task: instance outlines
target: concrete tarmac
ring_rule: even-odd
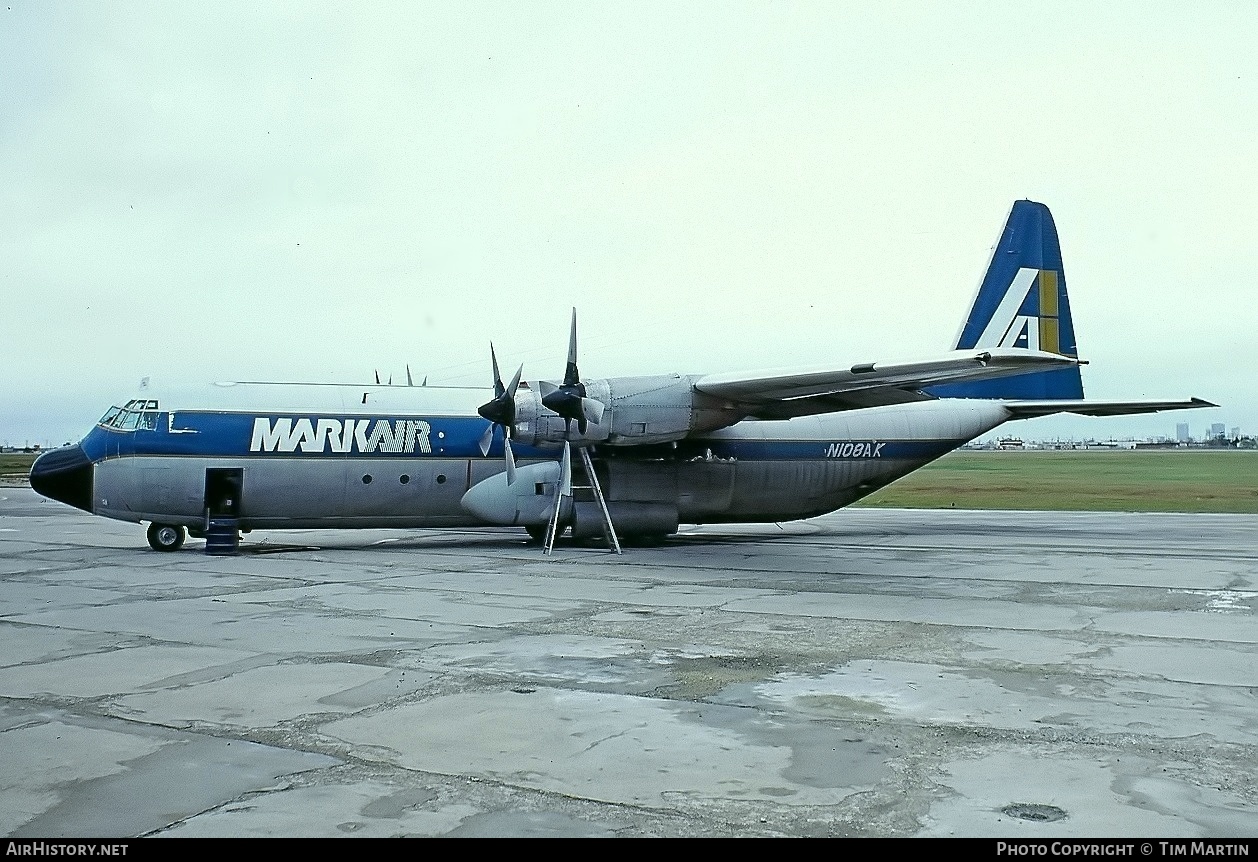
[[[261,836],[917,836],[1230,838],[1258,836],[1258,583],[1258,520],[1255,516],[973,512],[851,509],[795,524],[692,528],[661,545],[610,555],[600,548],[560,545],[549,559],[514,531],[307,531],[250,533],[237,557],[206,556],[195,539],[174,555],[149,551],[141,527],[95,518],[16,487],[2,487],[0,497],[0,832],[12,837]]]

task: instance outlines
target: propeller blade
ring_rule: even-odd
[[[562,457],[560,463],[560,476],[556,488],[547,531],[543,543],[543,554],[548,556],[552,553],[554,542],[560,530],[559,523],[565,498],[572,499],[571,450],[571,445],[565,441]]]
[[[583,415],[587,420],[595,424],[600,424],[605,407],[603,403],[595,399],[589,398],[581,398],[581,407]]]
[[[576,309],[574,306],[572,314],[569,345],[567,363],[563,385],[567,387],[579,384],[579,373],[577,365],[577,322]]]
[[[523,367],[521,363],[512,379],[511,383],[506,391],[510,396],[513,402],[521,380]]]
[[[516,410],[515,397],[522,376],[523,368],[521,363],[508,387],[503,385],[495,350],[491,341],[491,361],[493,376],[494,398],[477,408],[478,414],[490,422],[480,439],[479,444],[483,456],[487,456],[493,441],[494,429],[500,425],[503,429],[504,455],[506,475],[508,486],[514,484],[516,477],[516,466],[510,442],[514,427]]]
[[[600,425],[605,406],[601,402],[587,397],[586,387],[580,380],[577,362],[577,330],[576,309],[573,308],[567,364],[563,384],[558,386],[545,380],[539,384],[542,405],[564,419],[567,437],[572,422],[576,422],[580,434],[584,436],[589,422]]]
[[[516,465],[510,441],[510,436],[504,437],[504,454],[506,469],[507,484],[510,486],[514,484],[516,479]]]
[[[557,490],[556,506],[559,507],[561,499],[572,497],[572,478],[571,455],[571,447],[569,442],[565,441],[561,463],[561,468],[559,484]]]
[[[491,360],[493,375],[493,381],[495,398],[499,398],[503,395],[505,390],[501,381],[501,377],[495,351],[491,340],[490,346],[491,348]]]

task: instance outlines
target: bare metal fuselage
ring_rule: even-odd
[[[110,518],[202,527],[211,504],[208,476],[230,473],[236,477],[234,512],[242,529],[436,527],[486,526],[460,503],[468,489],[504,470],[500,447],[483,456],[473,443],[487,424],[471,417],[482,390],[396,390],[369,397],[365,404],[317,404],[307,397],[284,404],[232,404],[229,398],[209,406],[167,404],[147,428],[116,430],[98,426],[80,445],[91,452],[91,512]],[[724,429],[656,447],[599,448],[594,461],[609,506],[618,513],[617,526],[627,532],[668,533],[679,523],[768,522],[810,517],[845,506],[1010,419],[1008,411],[995,401],[948,399],[773,421],[744,421]],[[556,456],[552,451],[517,450],[521,465]],[[397,445],[368,445],[378,437],[388,444],[396,433]],[[409,445],[400,443],[405,428]]]

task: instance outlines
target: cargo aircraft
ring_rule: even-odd
[[[236,541],[241,530],[296,528],[412,528],[521,527],[550,554],[557,535],[602,539],[618,553],[622,537],[668,537],[682,525],[807,519],[846,506],[1008,421],[1060,413],[1104,416],[1215,406],[1204,400],[1085,401],[1057,231],[1047,206],[1024,200],[1015,202],[951,351],[914,361],[869,361],[815,368],[583,379],[578,369],[575,309],[563,382],[521,382],[523,367],[504,385],[492,345],[493,390],[422,385],[215,384],[189,397],[144,389],[109,411],[79,443],[42,454],[31,467],[30,484],[40,494],[104,517],[147,524],[151,548],[171,552],[218,525]]]

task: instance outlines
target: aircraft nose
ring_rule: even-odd
[[[33,490],[44,496],[90,512],[93,492],[93,465],[80,445],[73,445],[52,450],[41,454],[32,465],[30,473],[30,483]]]

